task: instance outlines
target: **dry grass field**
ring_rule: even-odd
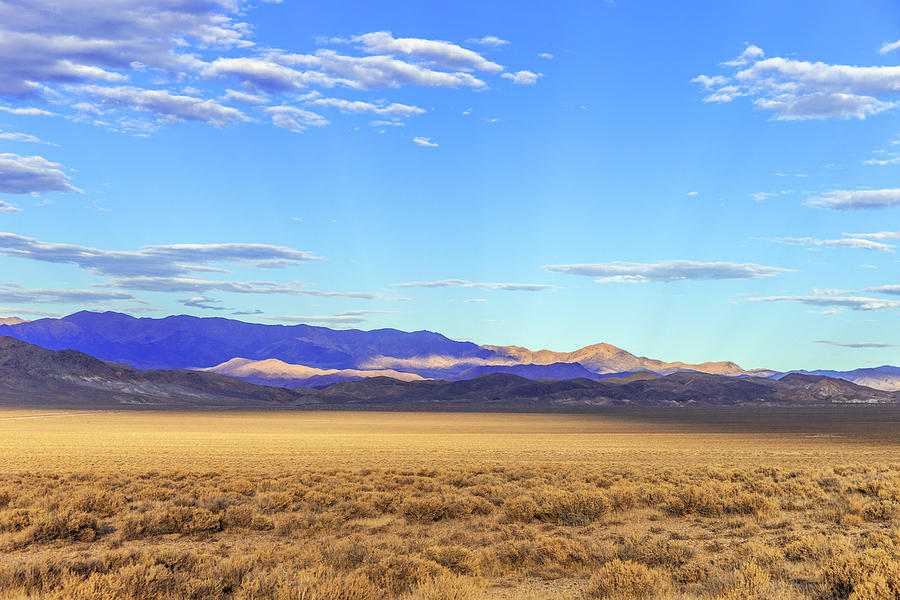
[[[0,599],[114,599],[189,598],[326,600],[403,599],[430,600],[598,598],[879,600],[900,598],[900,409],[868,406],[820,409],[734,409],[625,412],[591,415],[292,412],[196,413],[0,411]]]

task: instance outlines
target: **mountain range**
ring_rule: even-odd
[[[683,372],[695,372],[739,378],[778,379],[786,374],[768,369],[745,369],[731,361],[698,363],[668,362],[635,355],[611,344],[599,343],[570,352],[538,351],[516,346],[478,345],[427,331],[406,332],[394,329],[339,330],[302,324],[291,326],[250,323],[224,318],[204,318],[182,315],[159,318],[138,318],[120,313],[83,311],[61,318],[46,318],[29,321],[15,318],[0,319],[0,334],[53,350],[76,350],[105,361],[140,369],[171,370],[193,369],[237,377],[252,383],[281,387],[318,387],[376,377],[386,377],[410,382],[423,379],[459,381],[496,373],[518,375],[527,379],[596,380],[638,372],[668,375]],[[828,376],[887,391],[900,390],[900,367],[885,366],[851,371],[799,371],[794,373]]]
[[[132,408],[175,409],[220,409],[224,408],[283,409],[287,408],[425,410],[511,410],[586,411],[603,407],[628,405],[671,406],[722,406],[771,404],[782,405],[820,405],[900,402],[900,392],[887,392],[860,386],[844,380],[815,375],[789,374],[779,380],[756,377],[733,377],[694,372],[658,375],[641,372],[622,377],[534,380],[507,373],[495,373],[458,381],[417,380],[407,381],[381,376],[334,384],[321,388],[287,388],[258,385],[225,375],[193,370],[145,370],[101,360],[74,350],[51,351],[10,337],[0,337],[0,404],[22,408],[55,407],[86,409]]]

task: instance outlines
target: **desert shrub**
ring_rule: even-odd
[[[459,545],[454,544],[452,545],[444,545],[430,546],[421,553],[423,557],[451,570],[457,573],[468,573],[472,571],[473,567],[474,553],[467,548]]]
[[[385,557],[380,561],[366,564],[360,570],[377,589],[396,595],[403,593],[445,572],[441,566],[434,562],[426,559],[408,556],[399,556],[393,555]]]
[[[24,533],[24,542],[29,543],[38,543],[56,540],[83,541],[93,541],[100,534],[100,525],[95,516],[79,511],[66,509],[48,513],[44,512],[37,515],[30,526]]]
[[[526,496],[519,496],[507,499],[502,502],[501,509],[504,517],[507,521],[527,523],[533,521],[539,509],[538,505],[533,498]]]
[[[770,575],[767,570],[754,561],[749,561],[737,567],[728,575],[713,583],[710,596],[711,600],[768,600],[769,596],[765,594],[771,580]]]
[[[597,599],[625,600],[651,598],[658,595],[667,582],[659,572],[639,563],[615,559],[598,567],[588,582],[585,592],[586,598]]]
[[[863,506],[863,515],[866,520],[873,521],[889,521],[900,515],[900,503],[889,500],[880,499],[870,501]]]
[[[617,545],[618,558],[624,561],[631,561],[643,563],[650,566],[681,566],[694,556],[695,552],[690,545],[673,540],[654,539],[647,536],[630,535],[619,539]]]
[[[692,514],[709,517],[717,516],[723,513],[725,509],[725,499],[720,489],[707,484],[708,485],[687,485],[674,489],[662,505],[663,510],[672,516],[684,516]]]
[[[827,537],[822,534],[817,533],[803,536],[787,544],[784,548],[784,554],[787,559],[793,561],[821,561],[827,558],[850,550],[850,544],[845,538],[833,536]]]
[[[27,528],[31,525],[33,519],[31,513],[28,509],[18,508],[7,512],[0,517],[0,531],[5,531],[16,532],[21,531]]]
[[[322,568],[311,571],[300,573],[293,595],[289,598],[300,600],[379,600],[385,597],[380,588],[361,574],[343,575],[330,572]]]
[[[172,507],[158,518],[157,529],[162,533],[196,534],[205,532],[218,531],[221,527],[221,518],[205,509],[189,507]]]
[[[92,513],[102,517],[109,517],[121,511],[128,501],[122,493],[109,493],[104,491],[84,490],[74,497],[72,504],[73,508],[81,512]]]
[[[754,493],[742,492],[737,495],[729,504],[727,511],[738,514],[761,516],[774,511],[775,505],[769,498],[759,493]]]
[[[483,592],[483,587],[471,579],[455,575],[441,575],[436,578],[428,580],[418,586],[409,600],[479,600],[484,597]]]
[[[825,560],[822,573],[823,597],[830,599],[852,598],[854,600],[893,600],[900,597],[900,561],[894,559],[883,549],[872,549],[857,553],[847,553]]]

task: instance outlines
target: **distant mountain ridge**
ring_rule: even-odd
[[[0,405],[23,408],[58,407],[85,409],[135,408],[168,409],[327,409],[581,411],[626,405],[667,406],[726,406],[767,404],[790,405],[880,404],[900,402],[900,392],[886,392],[823,376],[789,374],[780,380],[754,377],[741,378],[692,372],[681,372],[663,376],[640,372],[623,378],[535,380],[504,373],[495,373],[458,381],[403,381],[381,376],[334,384],[321,389],[303,388],[289,389],[252,384],[236,378],[209,372],[174,370],[142,370],[100,360],[75,350],[52,351],[9,337],[0,337]]]
[[[449,380],[466,379],[492,373],[516,374],[531,379],[599,379],[604,376],[646,371],[665,375],[680,372],[696,372],[742,377],[782,377],[784,373],[766,369],[745,370],[731,361],[697,363],[669,362],[638,356],[610,344],[598,343],[571,352],[535,351],[517,346],[480,346],[470,342],[452,340],[441,334],[427,331],[407,332],[394,329],[360,330],[337,330],[307,325],[277,325],[250,323],[224,318],[203,318],[183,315],[160,318],[138,318],[120,313],[83,311],[61,318],[48,318],[29,321],[8,318],[0,321],[0,336],[8,336],[52,350],[75,349],[98,358],[143,369],[203,369],[240,377],[250,382],[287,386],[318,386],[383,375],[410,380],[419,378]],[[848,371],[814,371],[801,373],[822,374],[889,391],[900,390],[900,368],[886,366]],[[242,359],[240,367],[228,361]]]

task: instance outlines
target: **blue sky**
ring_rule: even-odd
[[[510,10],[508,3],[295,3],[132,0],[0,2],[0,233],[0,314],[33,318],[92,308],[154,317],[180,313],[338,327],[427,329],[482,343],[568,350],[602,341],[666,361],[732,360],[747,368],[847,368],[900,363],[900,254],[900,6],[892,2],[572,2]]]

